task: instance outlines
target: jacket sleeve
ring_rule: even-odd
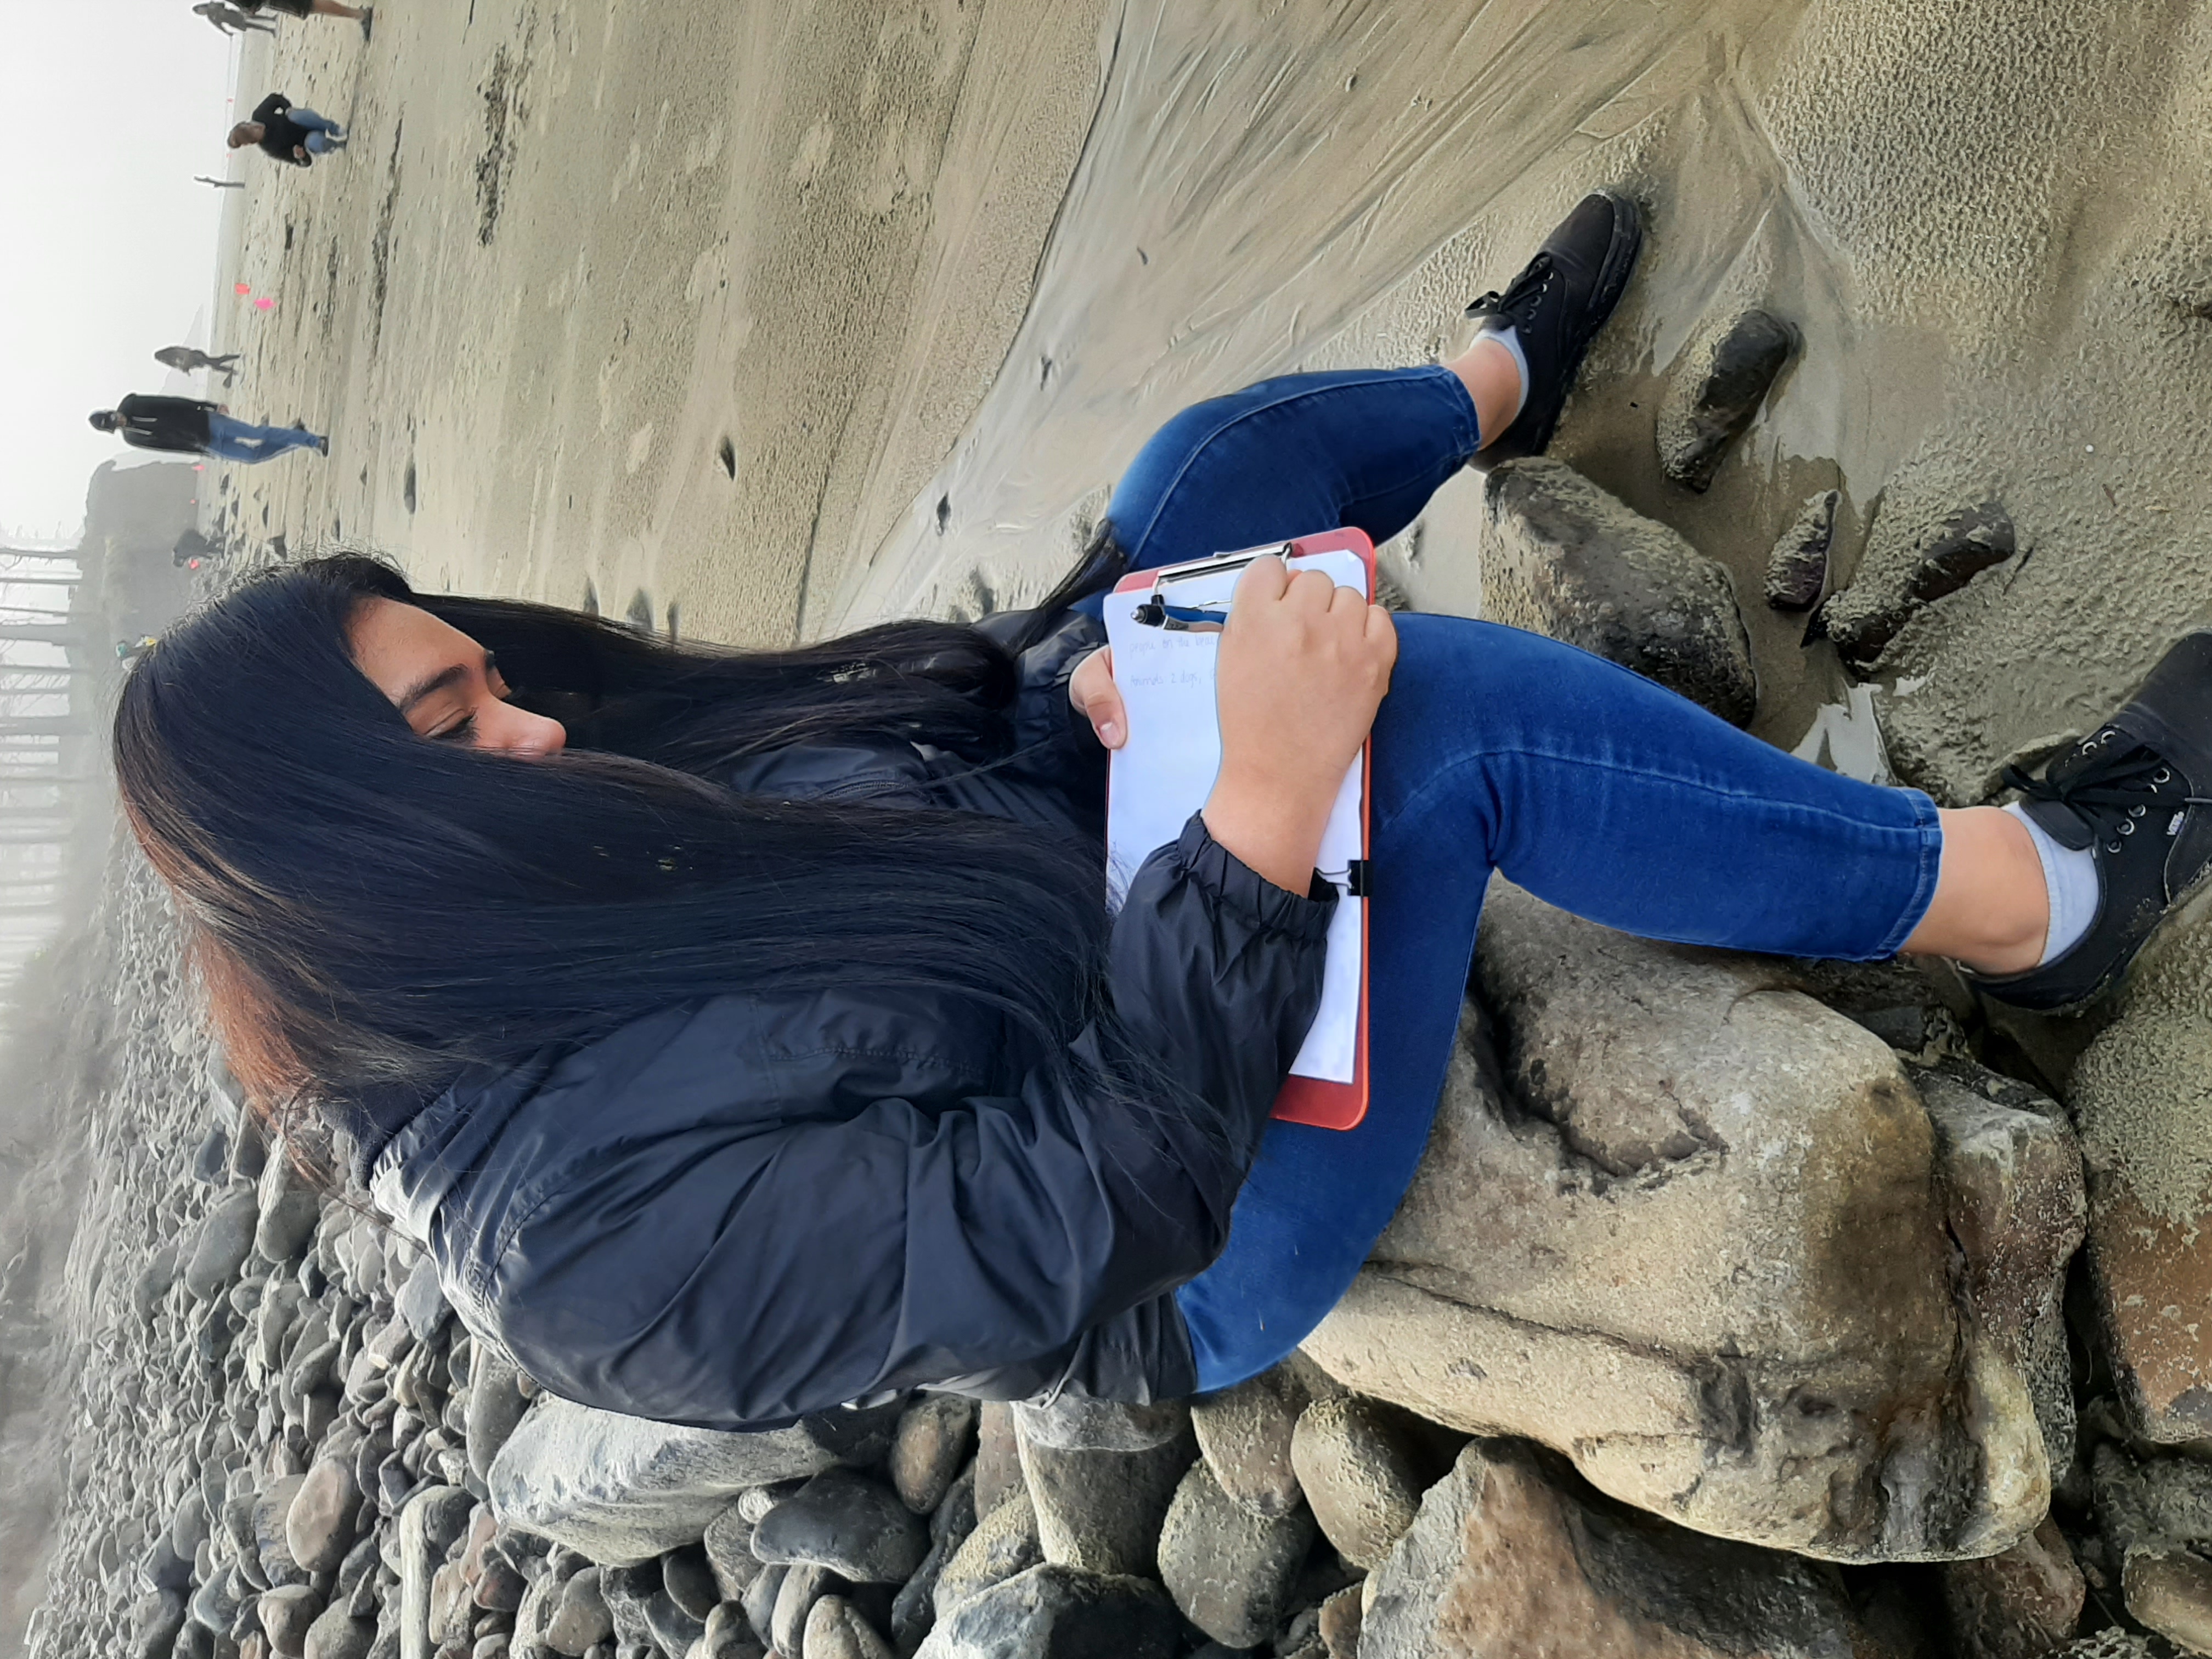
[[[1015,759],[1012,769],[1103,812],[1108,756],[1088,721],[1068,700],[1069,680],[1081,661],[1106,643],[1103,624],[1085,614],[1071,611],[1042,639],[1020,653],[1017,659],[1018,689],[1014,714]],[[1006,611],[984,619],[977,627],[1004,642],[1013,640],[1035,613]]]
[[[257,123],[266,123],[275,116],[289,111],[291,106],[284,94],[272,92],[265,96],[255,107],[248,119]]]
[[[1164,1100],[1152,1115],[1107,1107],[1080,1083],[1096,1034],[1079,1038],[1075,1068],[1036,1067],[1007,1093],[871,1098],[857,1111],[798,1118],[787,1101],[772,1127],[686,1111],[619,1148],[574,1154],[556,1188],[477,1256],[490,1271],[473,1295],[520,1364],[556,1394],[623,1413],[714,1427],[765,1427],[882,1391],[1010,1371],[1017,1395],[1048,1388],[1082,1368],[1099,1325],[1153,1301],[1201,1271],[1224,1243],[1231,1207],[1273,1101],[1318,1002],[1326,930],[1333,903],[1274,889],[1212,842],[1198,819],[1141,869],[1113,934],[1112,987],[1121,1018],[1164,1070],[1204,1101],[1212,1125]],[[696,1060],[696,1087],[775,1062],[747,1049],[745,1039]],[[695,1084],[665,1073],[676,1045],[660,1044],[653,1099]],[[1134,1322],[1169,1321],[1186,1372],[1188,1345],[1172,1310],[1156,1308]],[[628,1110],[617,1097],[610,1119],[643,1125],[657,1108]],[[849,1055],[849,1076],[892,1057]]]

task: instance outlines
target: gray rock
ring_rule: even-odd
[[[418,1342],[428,1343],[438,1334],[452,1316],[452,1308],[444,1295],[433,1259],[426,1255],[418,1259],[395,1300],[396,1310]]]
[[[374,1622],[350,1615],[343,1604],[334,1604],[316,1619],[306,1634],[302,1659],[367,1659],[377,1634]]]
[[[902,1654],[910,1654],[927,1636],[935,1622],[937,1587],[947,1563],[975,1528],[973,1463],[957,1478],[930,1516],[931,1550],[918,1570],[896,1594],[889,1617],[891,1638]]]
[[[248,1595],[234,1571],[210,1577],[192,1595],[187,1607],[191,1621],[218,1635],[227,1635]]]
[[[804,1564],[787,1566],[781,1583],[772,1618],[769,1646],[778,1653],[796,1654],[800,1650],[808,1619],[815,1604],[825,1595],[836,1595],[847,1586],[840,1577],[822,1565]]]
[[[654,1641],[663,1651],[672,1654],[685,1654],[704,1636],[704,1622],[678,1606],[665,1588],[648,1599],[645,1606],[646,1622]]]
[[[431,1636],[433,1583],[451,1547],[465,1533],[474,1501],[465,1490],[433,1484],[407,1500],[398,1514],[396,1548],[401,1594],[398,1625],[400,1659],[429,1659],[435,1645]]]
[[[292,1504],[304,1485],[303,1476],[286,1475],[275,1480],[256,1500],[250,1515],[258,1558],[263,1572],[271,1588],[306,1582],[309,1572],[292,1554],[288,1536],[288,1520]]]
[[[656,1644],[649,1620],[652,1602],[662,1591],[657,1559],[631,1565],[603,1567],[599,1581],[602,1596],[612,1622],[615,1640],[623,1646],[651,1646]]]
[[[252,1248],[258,1216],[256,1196],[252,1188],[242,1188],[221,1200],[209,1211],[196,1237],[183,1279],[188,1291],[197,1300],[208,1301],[224,1292],[234,1280]]]
[[[191,1167],[191,1175],[195,1181],[206,1185],[223,1184],[227,1182],[229,1136],[225,1127],[219,1124],[211,1127],[194,1154]]]
[[[1319,1527],[1346,1560],[1368,1571],[1378,1566],[1414,1519],[1425,1486],[1420,1451],[1401,1413],[1375,1401],[1348,1395],[1317,1401],[1302,1415],[1295,1428],[1291,1460]]]
[[[1808,610],[1819,602],[1824,591],[1830,565],[1836,512],[1841,492],[1832,489],[1814,495],[1775,543],[1767,558],[1763,591],[1768,605],[1777,610],[1796,611]]]
[[[160,1246],[142,1273],[133,1290],[132,1304],[135,1313],[141,1324],[151,1322],[158,1304],[166,1297],[179,1278],[179,1245],[175,1240]]]
[[[890,1457],[890,1471],[895,1488],[908,1508],[920,1515],[933,1511],[972,1454],[977,1443],[978,1402],[963,1395],[924,1394],[910,1403],[900,1417]]]
[[[1984,1340],[2006,1351],[2028,1383],[2051,1469],[2063,1471],[2074,1461],[2075,1441],[2074,1399],[2063,1300],[2067,1267],[2085,1236],[2087,1208],[2081,1152],[2061,1107],[2027,1086],[1964,1060],[1939,1068],[1909,1068],[1936,1132],[1938,1171],[1945,1197],[1946,1221],[1965,1258],[1967,1294]]]
[[[816,1601],[810,1612],[802,1638],[799,1659],[897,1659],[891,1647],[849,1601],[840,1596],[827,1595]]]
[[[131,1652],[134,1659],[167,1659],[177,1637],[187,1620],[187,1605],[183,1586],[150,1590],[133,1605]]]
[[[265,1164],[259,1180],[258,1217],[254,1246],[267,1261],[282,1265],[295,1262],[306,1253],[321,1215],[321,1197],[298,1171],[288,1148],[279,1145]]]
[[[740,1600],[747,1622],[763,1644],[771,1644],[775,1607],[779,1600],[783,1579],[791,1570],[779,1566],[764,1568],[755,1578]]]
[[[1980,572],[2012,558],[2018,550],[2013,521],[2002,504],[1991,499],[1930,522],[1901,503],[1893,510],[1887,503],[1875,519],[1868,545],[1849,586],[1831,597],[1820,611],[1820,626],[1846,662],[1863,669],[1872,665],[1917,611],[1966,586]]]
[[[259,1622],[272,1650],[285,1659],[301,1659],[309,1629],[325,1610],[324,1599],[310,1587],[301,1584],[275,1589],[263,1595],[258,1601]]]
[[[1771,1659],[1814,1659],[1881,1651],[1860,1626],[1833,1569],[1791,1556],[1697,1534],[1602,1498],[1553,1458],[1517,1442],[1477,1441],[1463,1450],[1452,1473],[1426,1493],[1417,1520],[1370,1581],[1358,1640],[1360,1659],[1433,1659],[1440,1654],[1515,1655],[1539,1652],[1667,1656],[1668,1659],[1729,1659],[1754,1652]]]
[[[580,1570],[562,1583],[553,1596],[544,1627],[545,1644],[555,1652],[571,1659],[579,1659],[595,1644],[608,1640],[614,1635],[614,1623],[601,1588],[601,1568],[592,1566]]]
[[[974,1492],[978,1516],[987,1516],[1015,1493],[1024,1490],[1019,1443],[1012,1407],[1005,1402],[985,1401],[979,1414]]]
[[[888,1488],[848,1469],[832,1469],[818,1475],[768,1512],[754,1529],[753,1553],[767,1565],[818,1565],[855,1583],[897,1583],[910,1577],[928,1551],[928,1528]]]
[[[1062,1394],[1047,1404],[1017,1402],[1012,1407],[1015,1425],[1022,1443],[1067,1451],[1139,1452],[1169,1445],[1183,1438],[1190,1416],[1187,1404],[1177,1400],[1139,1406],[1070,1394]]]
[[[763,1565],[751,1547],[754,1528],[733,1502],[706,1527],[702,1542],[722,1600],[740,1601]]]
[[[1944,1564],[1941,1570],[1948,1628],[1957,1659],[2039,1659],[2063,1644],[2078,1626],[2086,1598],[2086,1581],[2056,1522],[2047,1518],[2029,1538],[1993,1558]]]
[[[1951,1205],[1929,1115],[1888,1046],[1796,989],[1789,963],[1652,945],[1568,918],[1501,883],[1486,902],[1479,951],[1481,993],[1496,1019],[1472,1003],[1422,1167],[1368,1267],[1305,1346],[1341,1382],[1467,1432],[1514,1432],[1562,1449],[1600,1489],[1705,1532],[1840,1560],[1966,1558],[2009,1547],[2043,1518],[2051,1476],[2033,1395],[1998,1310],[1961,1307]]]
[[[1031,1415],[1018,1407],[1016,1413],[1025,1486],[1034,1507],[1045,1560],[1107,1575],[1152,1575],[1160,1526],[1182,1478],[1198,1454],[1186,1410],[1159,1413],[1145,1423],[1142,1432],[1113,1433],[1117,1418],[1103,1415],[1089,1419],[1108,1431],[1090,1437],[1119,1443],[1109,1447],[1054,1445],[1031,1438]],[[1152,1439],[1155,1431],[1171,1424],[1177,1432],[1164,1441]],[[1152,1441],[1151,1444],[1128,1445],[1129,1441]]]
[[[1538,456],[1499,464],[1488,475],[1481,567],[1483,616],[1559,639],[1620,664],[1696,702],[1736,726],[1748,725],[1755,709],[1757,684],[1749,646],[1727,572],[1667,526],[1636,513],[1562,462]]]
[[[2212,1561],[2206,1557],[2212,1542],[2212,1465],[2185,1455],[2138,1458],[2115,1442],[2099,1444],[2092,1460],[2096,1510],[2108,1557],[2118,1564],[2127,1611],[2136,1621],[2191,1652],[2212,1652]]]
[[[803,1418],[799,1426],[839,1463],[855,1468],[874,1467],[888,1457],[906,1404],[903,1395],[869,1407],[845,1407]]]
[[[747,1625],[744,1612],[732,1602],[720,1603],[707,1620],[701,1643],[686,1659],[767,1659],[766,1651]]]
[[[1316,1626],[1329,1659],[1357,1659],[1364,1612],[1362,1586],[1352,1585],[1330,1595],[1320,1607]]]
[[[302,1480],[286,1517],[285,1534],[291,1556],[310,1573],[335,1570],[344,1559],[355,1539],[354,1522],[362,1500],[349,1457],[326,1456],[318,1461]]]
[[[1253,1648],[1267,1638],[1291,1609],[1293,1590],[1316,1533],[1311,1513],[1302,1505],[1281,1518],[1262,1518],[1228,1496],[1202,1460],[1183,1478],[1166,1516],[1158,1546],[1159,1575],[1182,1613],[1209,1637],[1232,1648]]]
[[[493,1460],[520,1424],[528,1403],[520,1391],[519,1370],[503,1356],[480,1346],[470,1380],[465,1422],[467,1457],[471,1469],[480,1479],[488,1479]]]
[[[1095,1575],[1071,1567],[1048,1564],[1033,1567],[961,1602],[942,1619],[919,1650],[915,1659],[1173,1659],[1180,1646],[1181,1619],[1159,1587],[1139,1577]]]
[[[1752,308],[1700,331],[1671,373],[1656,420],[1656,439],[1662,471],[1674,481],[1699,493],[1709,488],[1729,444],[1747,428],[1798,343],[1796,328],[1764,310]]]
[[[608,1565],[630,1565],[702,1538],[706,1528],[741,1491],[771,1482],[815,1474],[835,1461],[801,1426],[757,1435],[675,1427],[596,1410],[547,1396],[540,1396],[493,1461],[486,1483],[504,1518]]]
[[[702,1623],[722,1598],[703,1547],[696,1544],[669,1551],[659,1559],[662,1585],[675,1603],[686,1615]]]
[[[1259,1518],[1272,1519],[1287,1516],[1299,1505],[1302,1494],[1291,1455],[1292,1435],[1299,1416],[1318,1393],[1340,1392],[1311,1361],[1296,1354],[1290,1360],[1234,1387],[1193,1402],[1190,1414],[1200,1450],[1224,1492]]]
[[[952,1553],[939,1577],[934,1596],[936,1614],[940,1621],[956,1607],[987,1589],[1043,1562],[1036,1510],[1024,1491],[981,1518],[972,1532]]]

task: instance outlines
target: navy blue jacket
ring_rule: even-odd
[[[1189,1339],[1171,1293],[1217,1255],[1270,1108],[1317,1006],[1333,889],[1297,895],[1269,884],[1212,840],[1198,817],[1139,872],[1111,933],[1110,983],[1118,1015],[1231,1128],[1227,1155],[1195,1125],[1163,1113],[1135,1122],[1054,1083],[989,1012],[931,994],[861,986],[789,997],[727,996],[665,1010],[583,1048],[548,1051],[503,1075],[466,1079],[415,1116],[363,1166],[375,1200],[401,1230],[428,1247],[459,1314],[557,1395],[634,1415],[718,1428],[767,1428],[835,1406],[923,1385],[1010,1400],[1063,1389],[1134,1402],[1176,1396],[1196,1386]],[[729,780],[745,791],[970,810],[1096,832],[1103,813],[1104,752],[1066,696],[1068,672],[1101,639],[1096,624],[1078,617],[1023,656],[1016,763],[981,774],[906,745],[794,749],[763,758]]]

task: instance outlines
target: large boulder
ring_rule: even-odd
[[[1370,1581],[1358,1638],[1359,1659],[1514,1659],[1537,1652],[1559,1659],[1727,1659],[1755,1652],[1767,1659],[1834,1659],[1876,1650],[1859,1626],[1835,1569],[1782,1553],[1701,1536],[1605,1500],[1554,1461],[1516,1443],[1479,1440],[1465,1448],[1451,1474],[1426,1493],[1416,1522]]]
[[[2068,1173],[2063,1158],[2016,1158],[2008,1219],[1975,1198],[1994,1184],[1986,1170],[1947,1182],[1931,1116],[1893,1051],[1875,1035],[1794,988],[1791,963],[1662,946],[1574,920],[1499,882],[1486,909],[1478,954],[1484,1011],[1471,1002],[1425,1164],[1371,1261],[1306,1350],[1345,1384],[1470,1433],[1516,1433],[1559,1449],[1601,1490],[1705,1533],[1840,1561],[1947,1559],[1994,1553],[2028,1534],[2045,1513],[2052,1471],[2024,1357],[2039,1350],[2035,1321],[2052,1316],[2069,1241],[2019,1236],[2069,1212]],[[2041,1152],[2060,1131],[2048,1120],[2019,1112],[2008,1124]]]
[[[746,1489],[812,1476],[840,1461],[804,1424],[761,1435],[683,1428],[612,1413],[541,1395],[491,1462],[487,1485],[502,1521],[553,1540],[606,1565],[630,1565],[700,1538],[737,1495]]]
[[[1690,698],[1739,726],[1750,723],[1758,689],[1748,641],[1727,571],[1664,524],[1643,517],[1563,462],[1539,456],[1502,463],[1487,476],[1481,555],[1482,613],[1486,618],[1559,639],[1625,665]]]

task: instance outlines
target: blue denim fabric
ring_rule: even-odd
[[[320,441],[317,434],[298,428],[280,428],[246,422],[220,413],[210,413],[207,453],[219,458],[248,465],[274,458],[295,448],[316,447]]]
[[[1230,1386],[1281,1360],[1335,1304],[1396,1209],[1424,1149],[1453,1042],[1484,890],[1493,869],[1553,904],[1612,927],[1654,938],[1791,955],[1870,959],[1895,953],[1933,896],[1942,838],[1934,804],[1921,792],[1869,787],[1795,759],[1636,674],[1572,647],[1498,624],[1443,617],[1401,616],[1401,656],[1374,732],[1370,1114],[1358,1127],[1341,1133],[1275,1121],[1237,1200],[1224,1254],[1178,1292],[1206,1390]],[[1109,512],[1138,568],[1352,524],[1380,542],[1400,532],[1477,447],[1475,413],[1456,376],[1433,368],[1279,378],[1184,410],[1152,439],[1121,480]]]

